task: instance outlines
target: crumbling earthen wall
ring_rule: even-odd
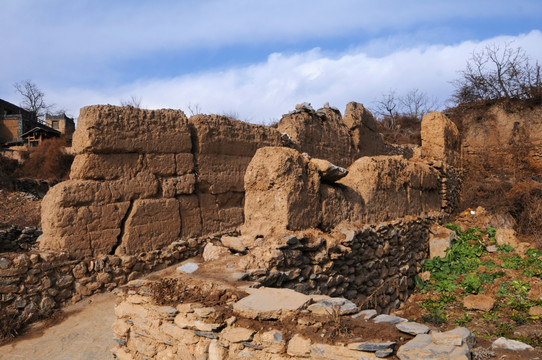
[[[362,155],[385,154],[393,150],[383,142],[373,117],[361,104],[349,103],[343,120],[338,111],[328,107],[316,111],[301,105],[294,113],[284,116],[277,129],[243,122],[218,115],[197,115],[187,119],[182,111],[168,110],[149,111],[129,107],[93,106],[82,109],[72,144],[76,154],[69,180],[52,188],[42,202],[42,225],[44,234],[39,246],[44,249],[66,250],[76,257],[106,254],[134,254],[163,247],[180,238],[187,238],[239,228],[247,218],[272,215],[273,209],[262,215],[267,204],[245,199],[245,190],[266,192],[273,187],[287,198],[274,205],[288,205],[286,228],[317,227],[328,229],[341,222],[362,223],[389,220],[407,215],[421,215],[440,210],[442,201],[442,184],[447,175],[420,161],[408,161],[400,156],[365,158],[355,161],[350,168],[351,175],[339,181],[324,179],[315,165],[316,159],[306,166],[307,157],[319,158],[347,166]],[[245,182],[245,173],[256,151],[263,147],[277,148],[287,146],[296,150],[297,173],[272,180],[274,170],[268,171],[267,188],[262,188],[259,179],[252,185]]]
[[[94,106],[82,109],[72,144],[77,154],[68,181],[58,184],[45,197],[42,206],[42,222],[44,237],[41,243],[41,248],[64,249],[76,256],[107,254],[134,254],[163,247],[180,238],[187,238],[227,230],[243,223],[243,178],[245,169],[259,146],[277,146],[281,144],[280,133],[272,128],[249,124],[221,116],[197,115],[188,120],[182,111],[166,110],[154,111],[108,106]]]
[[[296,110],[287,115],[283,116],[278,125],[278,130],[289,135],[299,151],[308,153],[313,157],[328,160],[341,167],[347,167],[354,161],[362,156],[368,156],[388,154],[390,150],[377,129],[377,123],[372,114],[361,104],[351,101],[347,106],[343,118],[337,109],[327,106],[315,111],[307,105],[298,105]]]
[[[522,171],[538,172],[542,171],[542,106],[519,102],[515,103],[499,103],[491,105],[486,104],[469,107],[465,106],[458,108],[456,116],[460,117],[462,129],[462,155],[464,168],[478,171],[479,164],[484,164],[484,170],[509,176],[515,176]]]
[[[319,157],[345,163],[357,157],[364,146],[374,153],[384,149],[378,133],[371,134],[376,140],[363,146],[359,141],[365,136],[361,128],[370,128],[372,116],[361,105],[353,103],[343,122],[340,115],[329,109],[322,110],[330,116],[323,127],[313,123],[300,123],[296,131],[283,128],[295,135],[301,132],[311,133],[305,140],[292,144],[290,137],[273,128],[245,123],[222,116],[210,115],[197,115],[187,119],[182,111],[166,110],[150,111],[127,107],[93,106],[82,109],[72,146],[76,155],[69,180],[51,189],[42,204],[42,223],[44,234],[40,247],[48,249],[64,249],[76,256],[107,254],[130,254],[162,247],[180,238],[187,238],[231,229],[243,224],[244,180],[245,170],[257,149],[266,146],[296,146],[301,152],[317,153]],[[316,116],[314,112],[300,110],[299,116]],[[282,123],[294,123],[286,115]],[[340,148],[342,141],[350,145],[346,148]]]
[[[249,233],[267,234],[289,230],[293,231],[314,228],[329,230],[339,226],[344,223],[360,225],[370,223],[376,223],[404,217],[409,215],[414,216],[428,215],[440,212],[442,207],[440,172],[426,163],[409,161],[399,156],[387,156],[363,157],[355,161],[341,176],[342,178],[332,181],[325,176],[325,171],[319,171],[314,162],[293,149],[277,147],[265,147],[257,151],[248,168],[245,177],[245,220],[243,231]]]

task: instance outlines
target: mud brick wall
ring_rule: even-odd
[[[130,107],[94,106],[82,108],[73,140],[73,148],[76,154],[69,180],[52,188],[44,199],[42,206],[43,249],[65,250],[78,257],[105,254],[132,254],[162,247],[178,239],[204,235],[239,227],[244,222],[244,176],[247,166],[259,147],[288,145],[329,160],[347,163],[363,152],[360,148],[365,147],[367,152],[386,151],[380,136],[374,129],[372,115],[360,104],[352,103],[344,118],[335,110],[324,109],[318,114],[308,109],[299,110],[294,117],[286,115],[281,124],[294,124],[298,116],[311,118],[293,127],[274,128],[246,123],[222,116],[212,115],[196,115],[188,119],[182,111],[168,110],[149,111]],[[371,142],[363,143],[364,138],[372,138]]]
[[[175,241],[240,228],[248,216],[263,212],[262,203],[252,202],[253,207],[247,207],[245,199],[245,172],[259,148],[287,146],[312,157],[328,160],[338,165],[349,166],[351,175],[339,181],[337,186],[315,182],[305,190],[294,178],[283,191],[303,190],[288,210],[290,216],[299,218],[303,226],[329,228],[341,222],[366,223],[389,220],[407,215],[421,215],[441,210],[443,179],[446,175],[425,163],[434,156],[444,156],[451,161],[456,161],[456,128],[443,114],[434,114],[423,121],[432,123],[436,129],[429,142],[422,143],[422,152],[409,161],[401,156],[366,156],[356,160],[359,156],[386,154],[391,151],[376,130],[374,118],[361,104],[349,103],[343,118],[338,111],[328,107],[315,111],[305,105],[283,117],[277,128],[251,124],[218,115],[196,115],[188,119],[181,110],[144,110],[131,107],[91,106],[82,109],[73,141],[73,149],[76,154],[69,180],[56,185],[47,194],[42,203],[42,221],[43,237],[39,248],[46,250],[64,250],[79,258],[106,254],[127,255],[161,248]],[[265,191],[257,182],[251,190]],[[296,206],[301,215],[295,214]]]
[[[67,252],[49,251],[32,251],[25,253],[1,253],[0,258],[0,326],[4,335],[40,318],[49,315],[55,309],[70,301],[77,301],[86,296],[106,290],[111,290],[148,272],[180,261],[196,255],[201,252],[202,242],[206,242],[205,238],[174,242],[163,249],[134,255],[102,255],[92,259],[78,260],[71,258]]]
[[[440,217],[420,217],[403,219],[377,225],[368,225],[360,229],[346,229],[335,238],[341,238],[334,242],[321,238],[315,241],[304,237],[297,238],[293,237],[285,238],[283,246],[278,246],[273,258],[266,261],[272,265],[265,271],[258,270],[251,273],[250,278],[259,281],[265,286],[290,288],[303,293],[345,297],[365,307],[374,308],[385,313],[398,307],[414,290],[414,277],[428,255],[429,229]]]
[[[399,156],[385,156],[363,157],[355,161],[341,176],[346,175],[335,182],[326,180],[325,172],[318,169],[314,162],[294,149],[279,147],[266,147],[258,150],[249,165],[245,178],[245,222],[242,229],[245,234],[264,235],[316,228],[328,231],[346,224],[357,226],[391,220],[408,216],[427,216],[434,213],[440,213],[442,205],[440,174],[437,169],[423,162],[409,161]]]
[[[52,188],[44,199],[42,206],[42,224],[44,235],[40,248],[65,250],[78,257],[105,254],[134,254],[163,247],[180,238],[188,238],[223,231],[240,225],[243,221],[243,181],[244,171],[258,146],[280,146],[280,134],[276,129],[250,124],[220,116],[197,115],[188,120],[182,111],[164,110],[154,111],[108,106],[94,106],[82,109],[72,144],[77,155],[71,170],[70,179]]]
[[[278,131],[288,134],[295,144],[295,148],[314,157],[328,160],[341,167],[347,167],[355,160],[362,156],[368,156],[388,154],[390,150],[377,129],[377,123],[372,114],[361,104],[352,101],[347,106],[343,118],[339,110],[325,106],[317,111],[297,105],[297,110],[283,116],[278,125]]]

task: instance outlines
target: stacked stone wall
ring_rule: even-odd
[[[266,286],[290,288],[306,294],[319,294],[344,297],[386,313],[398,307],[414,290],[414,277],[428,255],[429,228],[437,221],[441,221],[439,217],[403,218],[402,219],[377,225],[368,225],[361,229],[344,229],[338,234],[334,234],[334,242],[322,237],[312,241],[305,237],[298,238],[294,236],[284,237],[282,245],[276,245],[272,258],[267,261],[269,265],[265,271],[258,270],[251,273],[250,278]],[[259,268],[266,268],[259,262]]]
[[[13,333],[26,324],[48,315],[55,309],[66,303],[80,300],[82,298],[105,290],[109,291],[148,272],[167,266],[200,253],[206,238],[174,242],[161,249],[135,255],[103,255],[82,260],[71,258],[67,252],[33,250],[22,253],[1,253],[0,258],[0,323],[3,335]]]
[[[9,252],[18,252],[27,251],[31,249],[40,235],[43,234],[41,230],[35,227],[29,227],[21,228],[16,225],[13,225],[6,229],[0,230],[0,253]]]

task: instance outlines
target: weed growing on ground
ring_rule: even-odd
[[[456,232],[458,236],[447,250],[444,258],[436,257],[425,261],[421,271],[430,271],[430,278],[424,281],[417,276],[416,285],[421,293],[434,294],[418,304],[424,311],[420,316],[423,321],[439,326],[445,326],[450,322],[460,326],[472,325],[474,319],[481,321],[490,338],[503,336],[520,340],[530,344],[540,344],[542,340],[537,338],[519,339],[514,333],[515,326],[542,321],[539,316],[529,314],[530,307],[542,305],[542,300],[529,298],[530,284],[528,278],[537,277],[542,278],[542,250],[529,249],[523,257],[516,253],[514,248],[508,245],[498,246],[497,254],[489,254],[486,249],[487,246],[495,243],[496,228],[490,228],[484,231],[474,227],[463,232],[456,224],[447,224],[446,227]],[[488,293],[495,298],[495,307],[489,312],[478,311],[464,312],[463,299],[466,295]]]

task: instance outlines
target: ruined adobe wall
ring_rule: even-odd
[[[50,190],[42,204],[42,224],[44,236],[40,244],[41,248],[63,249],[78,257],[105,254],[134,254],[163,247],[180,238],[189,238],[233,228],[243,223],[243,181],[244,171],[257,148],[261,146],[277,146],[281,144],[280,133],[275,129],[246,123],[216,115],[197,115],[188,120],[182,111],[167,110],[149,111],[127,107],[93,106],[82,109],[73,143],[76,154],[69,180],[59,184]]]
[[[290,146],[309,153],[316,152],[320,158],[348,162],[359,154],[361,148],[372,148],[366,153],[386,150],[378,133],[374,133],[374,141],[362,144],[359,139],[365,138],[363,125],[370,113],[358,104],[349,106],[358,110],[348,112],[343,120],[340,115],[327,108],[328,118],[317,117],[324,127],[311,122],[300,122],[295,131],[288,128],[278,129],[250,124],[218,115],[197,115],[187,119],[182,111],[168,110],[149,111],[129,107],[95,106],[82,108],[73,142],[73,149],[77,155],[72,166],[70,180],[59,184],[50,190],[42,204],[42,225],[44,233],[40,246],[45,249],[65,250],[78,257],[103,254],[133,254],[162,247],[180,238],[194,237],[239,227],[244,222],[244,173],[257,148],[268,146]],[[315,112],[301,108],[294,116],[313,116]],[[281,124],[296,122],[296,118],[286,115]],[[294,135],[305,132],[312,135],[302,141]],[[351,144],[356,144],[357,152],[353,152]],[[293,135],[280,134],[288,130]],[[348,147],[341,147],[343,139]]]
[[[343,119],[338,111],[326,106],[317,112],[304,105],[282,119],[277,129],[243,122],[218,115],[197,115],[187,119],[182,111],[170,110],[149,111],[130,107],[94,106],[82,108],[72,147],[76,154],[69,180],[58,184],[49,191],[42,204],[42,227],[44,233],[39,245],[43,249],[65,250],[79,258],[104,254],[134,254],[163,247],[180,238],[189,238],[239,228],[250,217],[266,216],[265,203],[245,201],[245,189],[265,192],[273,187],[262,188],[257,178],[255,185],[245,184],[245,172],[258,148],[287,146],[310,157],[348,165],[362,155],[396,153],[397,149],[386,145],[376,130],[374,118],[361,104],[349,103]],[[287,184],[273,183],[278,192],[296,192],[288,210],[290,221],[297,221],[294,217],[303,218],[301,227],[317,227],[328,229],[341,222],[364,223],[386,221],[407,215],[422,215],[445,208],[446,198],[458,192],[454,186],[445,189],[450,173],[445,166],[427,165],[432,149],[438,145],[426,141],[422,146],[423,155],[408,161],[402,156],[360,158],[350,168],[351,175],[335,183],[314,178],[315,170],[307,171],[308,183],[298,182],[294,175]],[[455,158],[454,139],[455,133],[443,115],[438,117],[440,126],[430,137],[441,140],[446,157],[440,164]]]
[[[534,105],[527,102],[518,101],[509,103],[483,104],[469,106],[465,105],[454,110],[453,115],[461,119],[462,133],[462,155],[464,168],[479,171],[480,164],[484,164],[485,170],[509,176],[515,176],[520,172],[525,170],[537,173],[542,172],[542,106]]]
[[[352,101],[347,106],[343,117],[338,109],[326,105],[322,108],[315,111],[307,104],[298,105],[294,111],[282,117],[278,125],[278,130],[289,135],[293,142],[296,149],[309,154],[313,157],[327,160],[341,167],[348,167],[357,159],[363,156],[384,155],[398,150],[386,144],[377,128],[377,123],[372,114],[361,104]]]
[[[378,223],[408,216],[427,216],[441,211],[442,205],[440,173],[434,168],[422,162],[409,161],[399,156],[387,156],[363,157],[357,160],[336,179],[331,179],[325,174],[332,171],[334,165],[327,162],[327,168],[318,168],[322,161],[309,158],[292,149],[281,147],[265,147],[257,151],[248,168],[245,178],[245,222],[243,226],[243,233],[266,235],[280,232],[318,228],[328,231],[346,224],[358,226],[369,223]]]
[[[462,155],[462,143],[461,136],[455,124],[446,116],[439,112],[432,112],[422,117],[421,128],[421,132],[422,146],[416,150],[412,160],[422,161],[436,169],[439,173],[441,205],[443,212],[450,214],[457,208],[459,204],[464,175]]]

